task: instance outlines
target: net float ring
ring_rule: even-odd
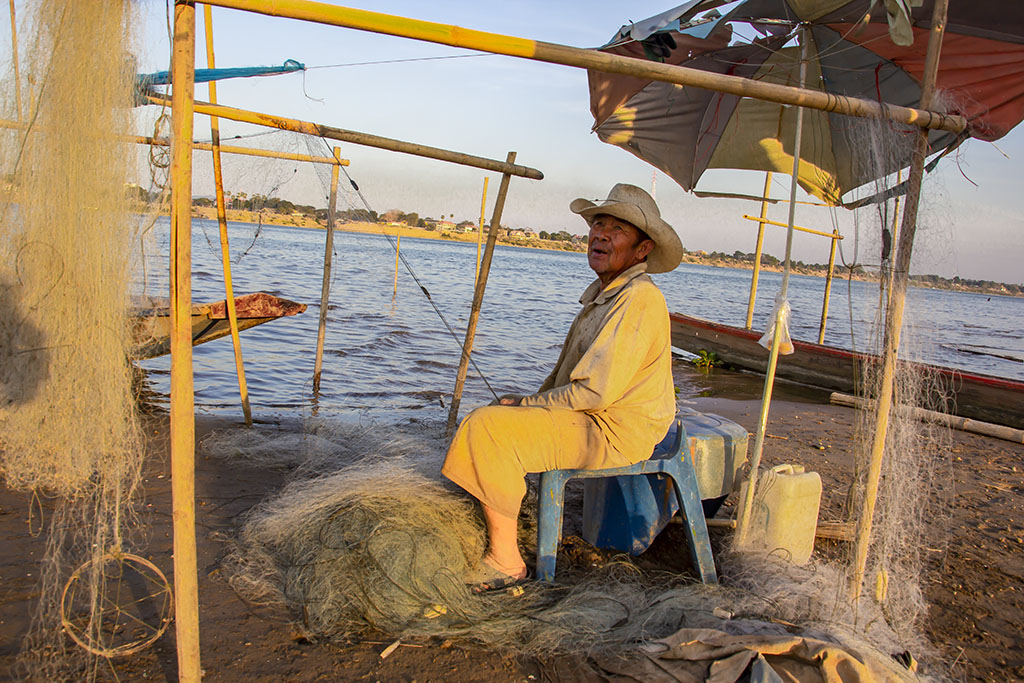
[[[159,568],[143,557],[117,551],[111,551],[78,566],[65,585],[61,598],[61,615],[63,629],[72,640],[90,653],[108,658],[130,655],[150,646],[163,635],[173,618],[173,603],[171,586]],[[90,590],[90,583],[95,579],[98,584],[94,599]]]

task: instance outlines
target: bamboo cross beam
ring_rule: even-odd
[[[196,113],[295,132],[434,159],[537,180],[543,179],[543,173],[536,169],[454,151],[310,122],[197,101],[194,107]],[[163,105],[168,102],[163,96],[148,95],[150,103]]]
[[[827,237],[833,240],[841,240],[844,238],[836,232],[829,233],[799,226],[792,226],[795,231]],[[742,218],[764,224],[785,228],[789,227],[787,223],[770,220],[763,217],[757,217],[744,214]]]
[[[967,127],[967,120],[961,116],[887,104],[815,90],[769,83],[727,75],[563,45],[468,29],[462,27],[331,5],[311,0],[203,0],[208,4],[278,17],[288,18],[384,34],[491,53],[701,88],[729,94],[859,117],[886,119],[927,129],[936,129],[959,133]]]
[[[221,144],[219,150],[221,154],[230,154],[325,164],[343,166],[349,166],[351,162],[347,159],[303,154],[225,145]],[[171,142],[167,139],[142,136],[130,136],[131,141],[146,145],[169,146]],[[207,151],[213,151],[213,144],[195,141],[192,148]],[[3,127],[3,122],[0,122],[0,127]]]

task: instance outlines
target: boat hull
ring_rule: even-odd
[[[153,358],[170,353],[171,321],[169,307],[164,299],[149,299],[138,303],[132,313],[133,325],[133,359]],[[282,317],[295,315],[306,310],[306,305],[261,292],[235,297],[235,305],[239,332]],[[226,336],[230,334],[230,325],[227,315],[226,299],[218,302],[193,306],[191,318],[193,346]]]
[[[914,367],[935,377],[952,398],[948,410],[953,414],[1024,430],[1024,382],[926,364],[902,362],[906,366]],[[875,356],[828,346],[793,340],[795,353],[779,357],[775,374],[779,378],[831,390],[857,394],[866,368],[880,359]],[[727,364],[763,373],[767,370],[769,351],[757,343],[761,335],[755,332],[672,312],[670,316],[673,346],[695,354],[702,350],[714,353]]]

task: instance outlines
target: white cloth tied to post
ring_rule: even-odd
[[[779,347],[779,354],[784,355],[792,354],[794,350],[788,327],[791,310],[789,302],[781,293],[776,295],[771,324],[758,343],[764,347],[770,349],[777,328],[780,334]]]

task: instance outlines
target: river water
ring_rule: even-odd
[[[319,410],[330,413],[390,414],[442,420],[451,396],[473,293],[476,244],[405,238],[400,250],[457,335],[457,344],[406,269],[399,267],[397,296],[393,296],[396,251],[385,236],[337,232]],[[257,415],[307,412],[312,406],[312,386],[325,232],[306,229],[230,224],[235,294],[263,291],[309,305],[307,312],[247,330],[241,336],[251,402]],[[534,391],[553,366],[583,290],[594,279],[583,254],[497,246],[472,355],[496,393]],[[1024,379],[1024,299],[915,288],[908,294],[904,357],[983,373]],[[654,276],[671,310],[742,327],[745,319],[751,271],[684,264],[671,273]],[[870,349],[879,294],[876,283],[834,280],[825,343],[861,350]],[[194,347],[196,407],[205,412],[237,412],[238,391],[229,337]],[[216,222],[193,220],[193,300],[198,302],[224,299]],[[789,282],[793,337],[816,342],[825,279],[794,274]],[[717,370],[708,378],[678,358],[674,370],[681,397],[713,393],[728,385],[731,391],[759,397],[761,377]],[[166,297],[169,223],[161,219],[151,233],[146,257],[147,294]],[[763,331],[782,279],[780,273],[761,273],[753,327]],[[492,400],[491,391],[471,366],[461,413]],[[167,400],[169,357],[143,361],[152,390]]]

